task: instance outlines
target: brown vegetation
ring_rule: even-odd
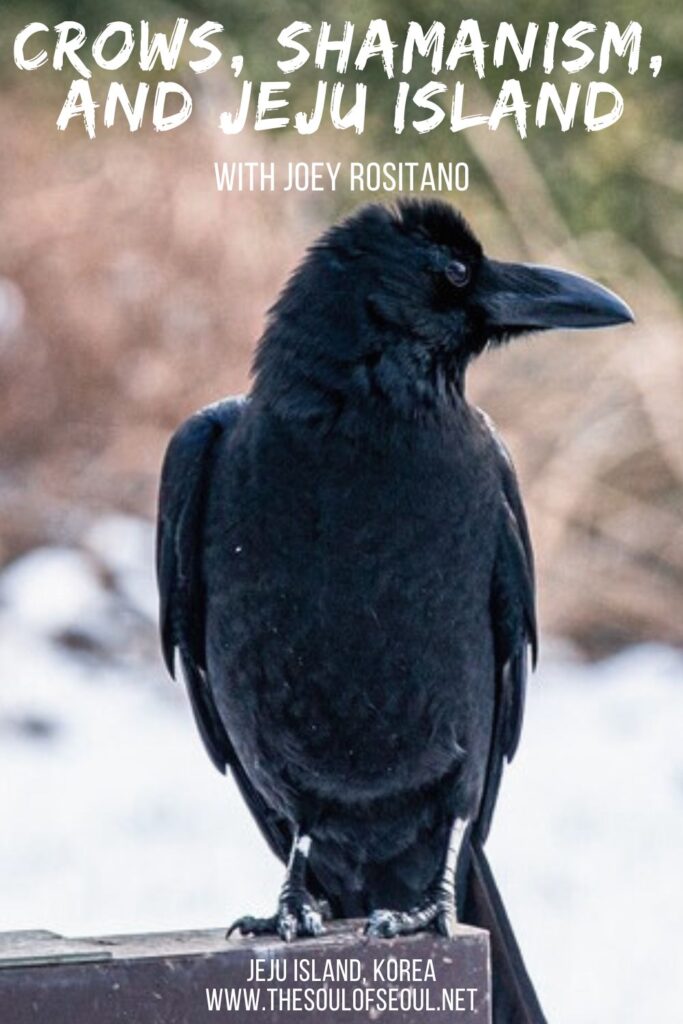
[[[170,431],[188,412],[223,395],[247,388],[249,359],[267,307],[303,248],[332,214],[320,203],[268,193],[227,197],[214,191],[213,159],[257,159],[255,142],[230,140],[230,153],[217,133],[198,124],[186,133],[115,135],[89,143],[76,135],[53,132],[48,118],[20,117],[21,102],[0,99],[4,129],[0,163],[0,361],[2,461],[0,469],[0,561],[47,539],[75,541],[89,518],[111,508],[152,515],[160,459]],[[588,335],[539,337],[486,358],[473,374],[471,392],[500,424],[521,472],[538,552],[542,617],[547,629],[575,640],[593,654],[642,638],[683,641],[682,413],[683,347],[680,304],[643,253],[612,235],[571,237],[523,143],[502,131],[473,133],[471,141],[488,181],[486,191],[474,185],[462,204],[491,249],[504,256],[521,256],[582,269],[616,287],[635,309],[639,324],[627,330]],[[485,199],[491,186],[499,194],[498,208]],[[279,145],[276,159],[288,159]]]

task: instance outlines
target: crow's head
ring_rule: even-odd
[[[489,259],[461,214],[445,202],[404,199],[394,207],[368,205],[325,233],[311,249],[276,303],[256,361],[257,387],[262,376],[281,394],[288,393],[294,405],[328,395],[341,407],[353,400],[385,400],[409,414],[418,404],[431,406],[460,392],[468,362],[486,347],[526,332],[555,328],[588,328],[619,324],[633,319],[630,309],[615,294],[584,277],[549,268]]]

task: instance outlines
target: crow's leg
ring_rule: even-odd
[[[467,821],[456,818],[451,828],[448,846],[441,878],[435,888],[429,892],[421,902],[410,911],[397,911],[386,909],[375,910],[369,917],[364,931],[370,936],[391,938],[400,935],[413,934],[430,928],[449,938],[454,936],[458,921],[455,894],[455,884],[459,857],[467,827]]]
[[[305,888],[306,867],[311,843],[310,837],[296,830],[293,840],[284,883],[279,896],[277,911],[272,917],[264,918],[245,916],[234,922],[227,932],[227,936],[237,929],[242,935],[279,935],[283,941],[289,942],[298,937],[317,936],[324,932],[323,920],[330,915],[327,906],[318,905]]]

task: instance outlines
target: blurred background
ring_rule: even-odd
[[[579,269],[616,289],[634,309],[638,324],[625,330],[536,337],[485,357],[469,376],[470,396],[496,420],[517,463],[537,552],[543,661],[531,688],[525,740],[503,788],[491,853],[532,971],[553,1022],[668,1020],[675,1001],[666,939],[677,940],[683,777],[680,742],[683,623],[683,167],[681,11],[669,3],[594,0],[587,15],[566,0],[516,4],[514,25],[557,20],[563,28],[582,18],[644,23],[643,69],[632,77],[617,59],[606,77],[625,95],[625,116],[605,133],[530,128],[524,143],[511,127],[395,137],[389,120],[395,89],[370,62],[367,128],[361,137],[323,130],[304,139],[291,132],[222,136],[217,115],[236,103],[235,87],[222,65],[201,78],[178,71],[196,101],[190,123],[166,135],[101,127],[92,142],[75,120],[63,134],[54,128],[72,73],[17,71],[10,53],[15,32],[30,21],[78,20],[95,36],[108,21],[149,19],[153,31],[171,28],[176,16],[224,23],[224,53],[243,53],[249,78],[277,79],[275,36],[291,20],[353,22],[361,38],[370,18],[386,17],[398,39],[409,20],[441,20],[454,33],[462,16],[477,16],[486,39],[508,12],[491,0],[466,11],[433,0],[335,4],[298,0],[284,10],[252,0],[123,3],[27,0],[3,5],[0,21],[0,437],[0,760],[4,835],[0,842],[0,928],[46,927],[73,932],[221,925],[242,911],[268,911],[280,876],[229,784],[214,775],[194,736],[180,688],[165,681],[156,650],[152,525],[160,461],[171,430],[198,406],[249,388],[249,364],[268,307],[304,249],[326,225],[371,195],[216,192],[213,160],[467,160],[471,189],[454,197],[492,254]],[[464,63],[467,112],[490,112],[503,75],[491,69],[480,83]],[[294,79],[291,109],[308,109],[315,77],[303,70]],[[522,82],[532,103],[543,74],[529,72]],[[654,81],[646,71],[650,54],[663,55],[663,71]],[[108,78],[95,69],[93,92],[102,103]],[[418,60],[414,83],[433,77]]]

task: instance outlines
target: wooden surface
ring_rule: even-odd
[[[46,931],[0,933],[0,1023],[5,1024],[201,1024],[223,1020],[271,1024],[383,1021],[392,1024],[490,1023],[490,987],[488,934],[463,925],[453,941],[427,934],[391,940],[366,939],[358,921],[331,925],[326,935],[287,945],[271,938],[225,938],[224,930],[216,930],[78,939],[66,939]]]

